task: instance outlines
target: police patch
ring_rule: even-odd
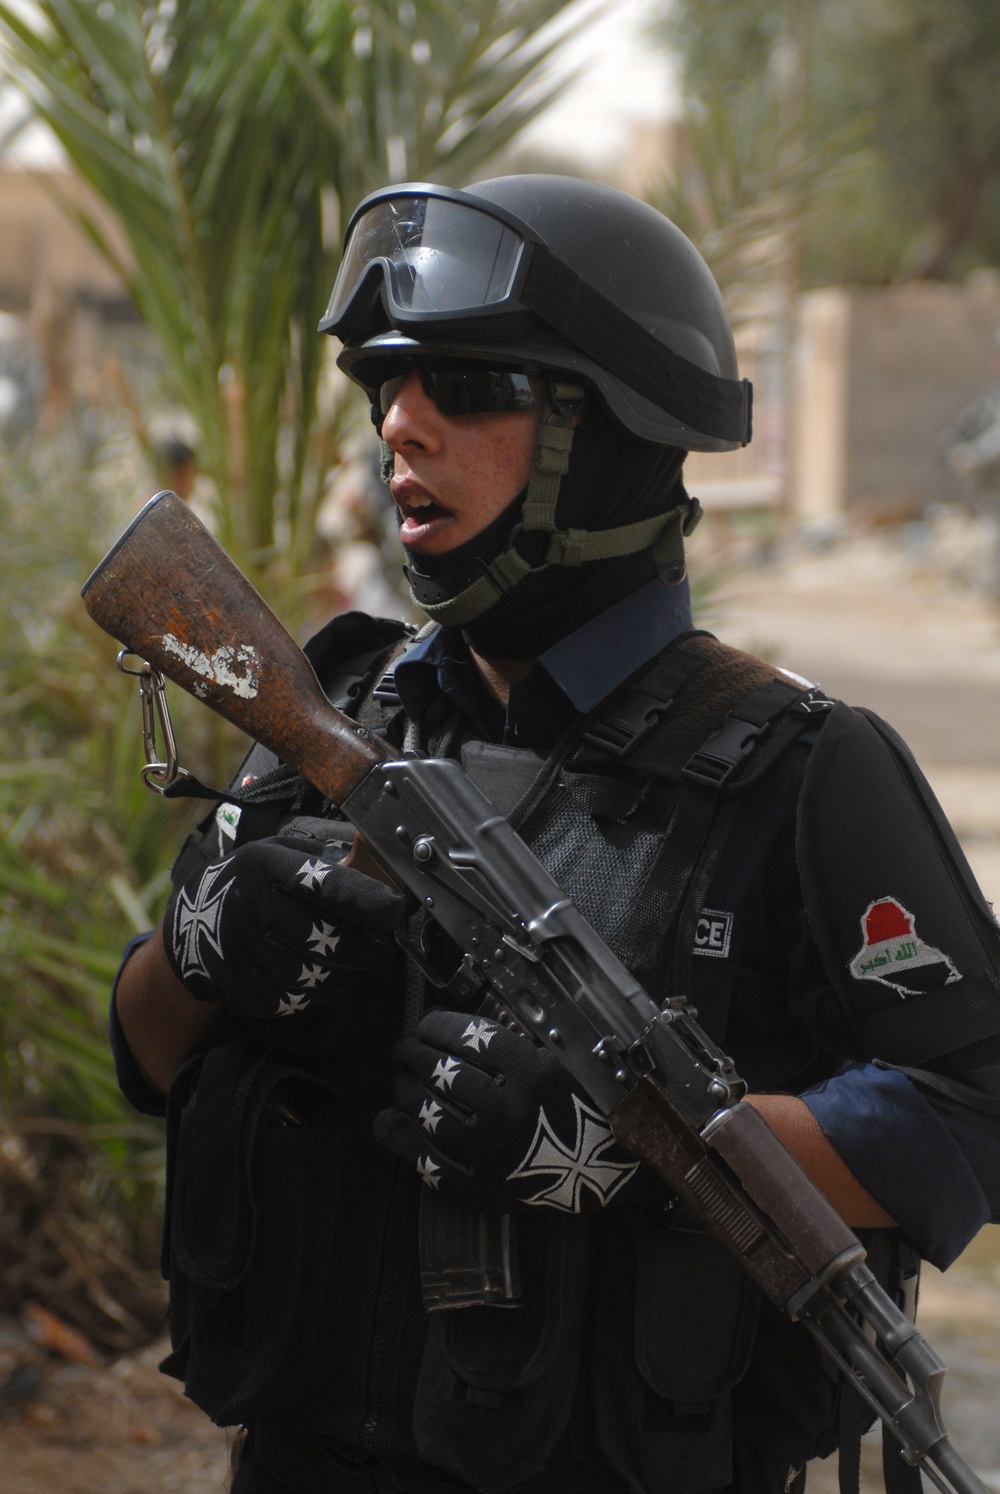
[[[862,946],[849,964],[850,974],[857,980],[873,980],[890,987],[903,996],[932,990],[959,979],[960,974],[947,954],[922,940],[915,931],[915,918],[895,898],[885,897],[871,903],[861,919]]]
[[[732,912],[703,908],[696,924],[693,951],[693,955],[723,959],[728,957],[731,938],[733,918]]]

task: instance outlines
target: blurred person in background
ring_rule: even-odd
[[[987,386],[973,402],[962,410],[940,438],[940,446],[946,467],[957,478],[962,496],[973,512],[986,523],[989,532],[987,593],[995,604],[1000,605],[1000,377]],[[1000,330],[994,338],[995,353],[994,358],[995,372],[1000,373]]]

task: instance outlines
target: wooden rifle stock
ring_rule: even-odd
[[[327,798],[339,805],[361,783],[371,768],[391,755],[385,747],[362,736],[353,722],[329,703],[306,656],[240,570],[183,501],[169,490],[158,493],[148,502],[86,582],[81,593],[86,610],[99,626],[160,672],[299,770]]]
[[[306,656],[236,565],[176,493],[166,490],[153,496],[85,583],[81,593],[87,612],[101,628],[164,675],[299,770],[327,798],[339,806],[362,782],[372,767],[393,755],[385,747],[362,736],[354,723],[329,703]],[[423,1191],[421,1245],[430,1255],[424,1278],[432,1283],[432,1307],[468,1300],[467,1276],[490,1283],[478,1300],[509,1300],[518,1293],[507,1220],[492,1220]],[[346,863],[410,896],[357,832]]]

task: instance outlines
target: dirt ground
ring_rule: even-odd
[[[184,1397],[179,1385],[159,1373],[157,1366],[170,1347],[160,1340],[139,1352],[102,1367],[51,1360],[42,1366],[42,1380],[35,1393],[8,1407],[0,1422],[0,1489],[3,1494],[175,1494],[221,1494],[226,1485],[229,1439]],[[0,1344],[19,1340],[17,1324],[0,1325]]]
[[[747,570],[728,586],[711,626],[727,641],[764,649],[776,660],[885,715],[909,738],[952,818],[988,896],[1000,899],[1000,631],[995,615],[967,583],[960,535],[860,537],[816,553],[792,545],[779,550],[766,567]],[[65,1362],[35,1351],[24,1396],[8,1376],[21,1359],[24,1340],[19,1325],[0,1323],[0,1494],[219,1494],[225,1489],[228,1441],[155,1367],[167,1350],[162,1342],[105,1366]],[[1000,1494],[1000,1249],[988,1228],[946,1278],[928,1270],[922,1295],[920,1325],[950,1367],[945,1393],[945,1413],[956,1444],[991,1489]],[[864,1494],[881,1488],[879,1446],[873,1437],[864,1448]],[[810,1470],[810,1494],[836,1494],[835,1458]]]

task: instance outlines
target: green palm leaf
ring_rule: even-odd
[[[394,174],[459,182],[507,144],[557,93],[544,74],[557,43],[544,30],[569,0],[388,0],[163,0],[154,8],[129,0],[95,6],[87,0],[40,0],[29,23],[18,6],[0,3],[0,32],[9,47],[4,67],[58,137],[77,171],[116,217],[129,251],[123,257],[87,208],[65,206],[124,279],[162,354],[174,395],[198,424],[200,465],[214,485],[219,538],[260,583],[294,579],[310,566],[313,525],[331,442],[317,426],[317,396],[323,351],[314,330],[334,276],[337,248],[323,241],[323,193],[346,209]]]

